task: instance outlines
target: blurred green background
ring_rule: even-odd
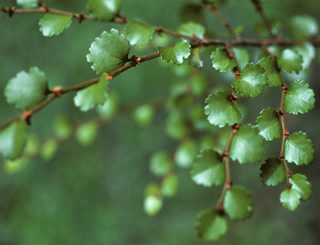
[[[179,179],[179,189],[176,197],[164,200],[164,206],[156,217],[148,217],[143,210],[143,192],[146,185],[157,180],[148,170],[150,155],[160,150],[174,151],[178,143],[170,139],[165,132],[166,109],[160,109],[150,126],[142,128],[135,123],[130,114],[122,116],[100,128],[96,139],[90,146],[82,146],[73,138],[61,144],[56,155],[49,162],[37,157],[33,158],[24,169],[14,174],[7,174],[0,159],[0,244],[9,245],[98,244],[138,244],[149,245],[202,244],[193,228],[197,214],[202,210],[214,207],[220,194],[221,188],[204,188],[193,183],[189,176],[189,169],[175,169]],[[315,109],[305,115],[285,116],[289,132],[304,131],[314,142],[316,153],[313,164],[297,168],[291,164],[292,171],[305,174],[313,185],[313,194],[311,200],[303,202],[294,213],[285,210],[279,202],[279,196],[284,184],[273,188],[263,186],[259,177],[261,163],[244,165],[232,164],[232,176],[236,184],[243,185],[251,191],[254,202],[254,215],[246,222],[229,222],[228,234],[215,244],[305,244],[319,244],[320,236],[319,207],[320,201],[319,160],[319,103],[317,98]],[[5,14],[0,14],[0,121],[5,120],[20,113],[13,106],[6,103],[3,93],[6,82],[21,70],[27,70],[32,66],[37,66],[46,73],[51,88],[58,85],[66,87],[96,77],[85,57],[92,41],[104,31],[113,28],[122,29],[123,25],[84,21],[80,26],[75,19],[69,29],[59,36],[50,38],[43,37],[39,30],[38,21],[42,14],[15,15],[11,19]],[[157,59],[138,66],[122,74],[111,83],[110,90],[119,94],[122,105],[131,105],[166,99],[170,93],[170,86],[178,79],[186,79],[184,75]],[[182,23],[179,13],[184,4],[197,1],[176,0],[172,1],[123,0],[121,14],[129,18],[175,30]],[[43,140],[54,136],[52,125],[56,116],[62,114],[77,122],[97,117],[95,110],[85,113],[80,112],[73,104],[73,94],[68,94],[50,105],[32,118],[31,132]],[[311,15],[320,22],[320,2],[316,0],[303,1],[295,0],[265,0],[264,5],[267,16],[285,21],[293,15]],[[229,0],[219,11],[233,26],[244,25],[243,37],[260,38],[253,32],[254,26],[260,20],[249,0]],[[271,88],[256,100],[240,101],[247,109],[244,123],[253,123],[261,110],[268,107],[276,108],[280,102],[280,91]],[[308,71],[298,76],[286,76],[288,83],[298,77],[306,79],[314,90],[318,99],[320,94],[319,73],[320,59],[318,55]],[[205,62],[203,70],[212,88],[228,85],[232,78],[222,76],[212,68],[208,57],[202,57]],[[86,0],[53,1],[42,1],[50,7],[77,12],[86,11]],[[206,11],[205,20],[210,32],[217,34],[225,31],[220,23]],[[265,144],[268,155],[278,155],[281,142],[276,140]],[[152,47],[146,50],[137,48],[135,54],[143,55],[156,51]],[[0,5],[10,6],[15,5],[15,1],[0,0]],[[250,49],[252,61],[257,61],[256,49]]]

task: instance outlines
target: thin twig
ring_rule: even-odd
[[[262,4],[260,0],[251,0],[251,1],[253,4],[256,10],[260,16],[263,21],[266,28],[269,34],[272,39],[276,38],[276,37],[272,32],[272,28],[271,24],[268,19],[265,15],[263,9]]]
[[[80,90],[97,83],[99,81],[99,77],[91,80],[79,84],[62,89],[61,90],[61,95],[64,94],[71,92]],[[28,111],[30,116],[33,115],[42,109],[53,101],[58,97],[57,95],[53,93],[49,98],[43,101],[30,110]],[[132,62],[129,63],[115,70],[109,74],[111,77],[115,77],[122,73],[123,72],[137,65]],[[12,123],[20,120],[22,116],[17,116],[4,122],[0,123],[0,129],[4,128]],[[140,62],[141,63],[151,60],[160,56],[159,52],[157,52],[152,54],[141,57]]]
[[[237,35],[234,31],[231,26],[225,19],[217,10],[217,6],[214,3],[206,1],[202,1],[203,4],[208,7],[210,11],[224,26],[230,34],[234,40],[241,40],[241,39],[240,35]]]

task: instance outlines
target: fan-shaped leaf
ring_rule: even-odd
[[[249,193],[244,187],[240,186],[233,186],[228,190],[227,191],[224,199],[223,206],[225,211],[231,220],[243,220],[250,217],[252,213],[253,210],[252,201],[251,197]]]
[[[204,39],[205,29],[201,24],[193,22],[188,22],[183,24],[178,28],[178,32],[184,35],[189,36],[195,36],[199,39]]]
[[[284,50],[283,50],[281,55],[278,60],[278,66],[284,71],[290,73],[294,71],[298,74],[302,69],[302,65],[303,59],[301,55],[296,51],[292,49],[286,49]]]
[[[286,189],[281,193],[280,197],[280,201],[283,205],[284,207],[290,211],[294,211],[298,206],[300,204],[300,200],[301,196],[297,190],[290,188],[292,189]]]
[[[311,191],[312,193],[310,181],[308,183],[306,176],[305,176],[301,174],[293,174],[289,180],[292,185],[292,187],[291,188],[298,191],[301,196],[302,199],[305,200],[309,199],[311,196]]]
[[[217,48],[216,50],[212,52],[211,56],[213,68],[220,71],[220,72],[224,72],[229,70],[237,66],[237,64],[229,58],[229,56],[227,50],[224,48]]]
[[[58,35],[63,32],[63,30],[68,28],[71,25],[72,21],[72,14],[68,16],[47,13],[40,19],[39,23],[40,27],[40,31],[42,32],[43,36],[50,37],[56,35]]]
[[[130,21],[126,27],[124,31],[127,38],[132,46],[135,45],[139,45],[148,43],[151,40],[156,28],[154,27],[148,27],[145,25],[139,22],[134,21]]]
[[[306,82],[302,80],[295,80],[289,87],[285,97],[284,110],[289,113],[296,114],[301,113],[303,114],[314,108],[315,104],[315,95],[312,89],[309,88],[309,84]]]
[[[118,30],[112,28],[110,33],[105,31],[98,37],[95,40],[91,45],[89,49],[90,53],[87,56],[87,61],[94,64],[90,67],[99,75],[105,72],[109,73],[124,65],[124,64],[128,59],[128,55],[130,46],[128,41],[123,34],[120,34]]]
[[[289,162],[293,162],[297,165],[306,165],[310,163],[313,159],[314,152],[313,145],[312,141],[308,138],[306,134],[300,131],[301,132],[296,132],[290,135],[287,139],[285,143],[285,159]]]
[[[260,161],[264,154],[264,141],[263,137],[259,133],[258,129],[253,127],[250,125],[242,125],[233,138],[230,150],[230,157],[234,160],[238,160],[242,164],[248,163],[250,162],[254,163]]]
[[[270,158],[268,159],[267,159],[265,164],[264,164],[260,167],[261,172],[260,176],[263,183],[267,186],[275,186],[285,181],[286,177],[286,171],[284,166],[279,158]]]
[[[227,230],[227,222],[225,218],[218,215],[217,214],[215,210],[211,209],[203,211],[198,215],[197,220],[195,227],[196,229],[200,238],[206,241],[216,241],[222,236],[226,234]]]
[[[269,86],[280,86],[282,85],[282,81],[278,67],[275,58],[274,58],[270,56],[266,56],[268,57],[264,57],[259,60],[259,64],[264,68],[265,72],[266,75],[268,79],[267,82]]]
[[[17,108],[24,110],[30,109],[37,104],[46,98],[48,90],[48,86],[46,78],[44,72],[40,71],[37,67],[30,68],[28,73],[24,71],[18,73],[14,78],[10,79],[5,89],[5,95],[8,103],[15,104]]]
[[[99,20],[108,21],[112,20],[119,12],[120,10],[122,0],[89,0],[87,4],[89,11],[90,12],[91,12],[93,16]]]
[[[267,77],[264,73],[264,69],[258,64],[249,64],[244,67],[244,68],[241,73],[240,77],[232,83],[232,85],[238,93],[239,93],[244,97],[248,98],[249,96],[254,97],[256,97],[262,94],[264,87],[267,83]]]
[[[200,185],[203,185],[207,187],[210,187],[214,185],[221,185],[225,180],[225,167],[223,163],[222,162],[222,157],[216,152],[210,149],[208,149],[201,151],[201,153],[195,158],[195,162],[192,169],[190,173],[191,175],[192,180],[196,183]]]
[[[228,125],[230,126],[239,122],[241,118],[241,114],[237,108],[232,102],[228,93],[220,91],[214,94],[209,95],[209,96],[206,100],[205,113],[208,117],[208,121],[212,124],[221,127]]]
[[[74,102],[76,106],[81,108],[79,109],[82,111],[87,111],[93,108],[97,105],[100,104],[100,105],[104,104],[107,98],[108,81],[105,76],[106,75],[102,74],[99,80],[99,82],[88,87],[77,92],[76,96],[74,98]]]
[[[20,120],[20,121],[15,122],[0,131],[0,152],[4,158],[12,160],[15,159],[20,156],[26,143],[27,138],[26,137],[26,124],[24,120]]]
[[[180,39],[179,39],[173,47],[158,47],[158,50],[160,53],[161,58],[168,63],[172,62],[172,63],[176,65],[180,65],[182,64],[184,59],[188,58],[190,54],[190,45],[186,40]]]
[[[259,116],[256,121],[257,126],[260,132],[259,134],[265,138],[265,139],[270,141],[274,139],[275,138],[280,138],[282,133],[281,123],[280,122],[279,117],[277,113],[274,109],[270,108],[261,111]]]

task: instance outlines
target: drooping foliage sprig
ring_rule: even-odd
[[[7,83],[4,94],[8,103],[15,105],[21,114],[0,124],[0,153],[6,159],[5,167],[10,174],[24,167],[28,159],[40,153],[44,159],[49,159],[54,155],[60,142],[74,135],[82,145],[90,144],[97,132],[98,127],[124,112],[132,113],[137,123],[142,126],[150,124],[154,111],[165,104],[168,111],[166,129],[168,136],[177,142],[176,149],[170,153],[159,149],[150,159],[150,172],[161,179],[157,182],[147,185],[145,190],[144,209],[148,215],[156,215],[163,205],[163,198],[174,196],[178,188],[178,178],[175,172],[175,165],[181,168],[191,168],[190,174],[193,182],[204,187],[223,186],[220,197],[215,206],[200,212],[197,218],[195,227],[201,240],[216,241],[227,232],[228,227],[227,218],[234,221],[248,219],[253,213],[253,204],[249,191],[239,183],[234,184],[231,175],[231,161],[241,164],[256,163],[264,159],[264,143],[281,137],[278,156],[268,156],[262,166],[260,175],[262,183],[267,186],[275,186],[285,182],[284,189],[280,194],[280,201],[287,210],[294,211],[301,201],[309,199],[311,195],[311,185],[303,174],[290,172],[289,164],[307,165],[313,161],[314,150],[312,142],[304,132],[300,131],[289,133],[285,121],[285,114],[305,114],[315,106],[315,95],[310,85],[301,78],[289,83],[284,80],[284,73],[298,73],[308,68],[315,55],[315,48],[320,46],[317,22],[310,16],[294,16],[285,28],[291,37],[291,41],[282,39],[283,28],[278,21],[269,21],[265,14],[260,0],[251,0],[253,7],[261,17],[262,23],[257,30],[264,37],[269,37],[264,40],[248,40],[241,35],[241,28],[233,28],[219,12],[219,7],[226,1],[220,0],[202,0],[195,6],[204,11],[206,9],[218,19],[227,31],[228,39],[211,39],[207,29],[204,25],[196,21],[187,21],[174,31],[136,21],[120,15],[121,0],[88,0],[87,5],[90,15],[68,12],[51,8],[37,0],[17,0],[17,5],[22,8],[0,6],[0,10],[11,17],[20,14],[42,13],[39,23],[41,33],[46,37],[59,35],[71,26],[73,19],[77,19],[79,23],[86,21],[99,21],[125,24],[121,30],[113,29],[104,32],[91,43],[86,59],[98,77],[67,88],[57,87],[50,88],[45,73],[37,67],[32,67],[27,71],[21,71]],[[139,105],[128,110],[119,109],[117,100],[108,89],[108,85],[117,76],[129,69],[158,57],[171,65],[183,67],[181,72],[189,79],[172,87],[172,93],[166,103],[155,103]],[[96,108],[99,114],[98,119],[75,125],[64,118],[58,117],[55,123],[55,137],[43,142],[42,147],[36,138],[28,135],[28,127],[31,123],[32,116],[63,95],[75,91],[74,105],[84,112]],[[266,86],[281,91],[278,108],[272,108],[266,105],[254,123],[243,123],[243,113],[238,103],[239,98],[256,98],[262,94]],[[234,73],[229,89],[213,90],[201,72],[204,63],[200,56],[209,55],[212,62],[212,72]],[[138,45],[149,45],[155,35],[167,35],[177,38],[172,46],[160,47],[153,47],[155,52],[140,57],[128,54]],[[250,62],[247,46],[255,47],[261,50],[261,55],[256,62]],[[224,132],[219,140],[212,140],[219,130]]]

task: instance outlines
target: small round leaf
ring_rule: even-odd
[[[224,199],[223,206],[225,211],[231,220],[243,220],[249,218],[251,215],[253,210],[253,206],[252,200],[250,194],[244,187],[240,186],[233,186],[228,190],[227,191]]]
[[[284,182],[286,178],[286,171],[284,166],[279,158],[271,158],[267,159],[265,164],[264,164],[260,167],[261,172],[260,176],[263,183],[267,186],[276,186],[280,183]]]
[[[124,35],[119,33],[119,31],[115,29],[111,29],[110,33],[105,31],[98,37],[95,40],[91,45],[89,49],[90,53],[87,56],[87,61],[94,64],[90,67],[99,75],[105,72],[109,73],[124,65],[128,59],[128,55],[130,47],[129,42]]]
[[[72,21],[72,14],[68,16],[47,13],[39,20],[40,30],[45,37],[50,37],[56,35],[58,35],[63,32],[63,30],[68,28],[71,25]]]
[[[281,125],[278,114],[277,113],[274,109],[270,108],[261,111],[259,116],[256,121],[257,127],[260,131],[259,134],[265,138],[265,140],[271,141],[275,138],[280,138],[282,134],[282,130]]]
[[[313,144],[311,140],[307,137],[307,134],[300,131],[301,132],[296,132],[288,136],[288,137],[285,143],[285,158],[288,162],[292,162],[296,164],[297,165],[306,165],[312,162],[314,154]]]
[[[10,79],[5,89],[5,95],[8,103],[15,104],[17,108],[24,110],[30,109],[46,98],[48,90],[48,86],[47,81],[45,74],[36,67],[30,68],[28,73],[24,71],[18,73],[14,78]]]
[[[267,77],[264,73],[265,70],[258,64],[251,64],[253,63],[246,65],[242,71],[240,77],[232,83],[232,85],[238,93],[239,93],[244,97],[246,98],[251,97],[257,97],[263,93],[264,87],[267,83]]]
[[[203,211],[198,215],[197,220],[195,227],[196,229],[200,238],[206,241],[215,241],[219,240],[222,236],[226,234],[228,228],[226,219],[225,218],[218,215],[217,214],[215,210],[211,209]]]
[[[298,206],[300,204],[300,200],[301,196],[297,190],[290,188],[292,189],[286,189],[281,193],[280,197],[280,201],[283,205],[284,207],[290,211],[294,211]]]
[[[222,157],[216,152],[210,149],[206,149],[201,152],[195,159],[192,170],[190,172],[192,180],[196,183],[203,186],[210,187],[214,185],[218,186],[224,183],[225,179],[225,166],[222,161]]]
[[[296,114],[300,113],[303,114],[314,108],[315,104],[315,95],[313,91],[309,86],[309,83],[306,82],[302,80],[295,80],[289,87],[287,92],[285,96],[284,109],[287,112],[292,114]]]

